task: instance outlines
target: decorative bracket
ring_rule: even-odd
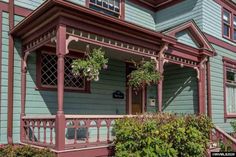
[[[23,57],[22,66],[22,72],[25,73],[27,72],[27,60],[30,53],[28,50],[27,53],[26,51]]]
[[[78,42],[79,40],[79,38],[74,36],[69,35],[69,36],[66,40],[66,54],[70,53],[69,52],[69,45],[71,41],[75,41]]]
[[[208,58],[206,57],[204,57],[199,64],[200,65],[193,68],[197,71],[197,75],[198,81],[200,78],[200,70],[205,68],[206,67],[206,63],[208,60]]]

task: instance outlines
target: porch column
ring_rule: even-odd
[[[26,93],[26,78],[27,70],[26,63],[26,59],[27,55],[26,57],[24,53],[23,53],[21,61],[21,107],[20,122],[20,138],[21,142],[23,140],[25,135],[24,134],[24,121],[22,119],[25,115],[25,109]]]
[[[158,93],[157,91],[158,95],[158,112],[162,112],[162,107],[163,99],[162,101],[163,95],[163,79],[161,78],[158,83]],[[163,74],[163,58],[162,60],[160,56],[159,59],[159,70],[161,77]]]
[[[165,43],[161,49],[158,55],[158,69],[159,71],[161,76],[163,76],[164,68],[164,53],[167,49],[168,51],[168,43]],[[158,105],[158,112],[162,112],[163,96],[163,78],[161,78],[158,83],[157,91]]]
[[[203,59],[199,65],[198,72],[198,87],[199,103],[199,114],[205,114],[206,103],[205,100],[206,102],[206,63],[207,59],[205,59],[207,58]]]
[[[57,63],[57,94],[58,104],[58,108],[56,116],[56,140],[56,150],[64,150],[65,144],[65,117],[63,109],[64,97],[64,57],[66,53],[66,26],[64,25],[59,25],[56,36],[57,45],[56,48],[56,53],[58,58]]]

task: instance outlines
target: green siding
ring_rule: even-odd
[[[189,31],[180,31],[182,32],[178,32],[176,35],[176,39],[177,37],[178,42],[180,42],[193,47],[198,48],[197,42],[192,38]]]
[[[227,42],[236,46],[236,44],[222,37],[222,16],[221,6],[219,4],[212,0],[203,0],[203,26],[202,31],[211,35],[222,40]]]
[[[132,23],[154,30],[155,28],[155,13],[151,11],[141,7],[135,4],[134,4],[128,0],[126,0],[125,3],[125,20]]]
[[[79,4],[80,5],[85,6],[86,2],[86,0],[66,0],[75,4]]]
[[[191,68],[187,68],[183,67],[182,69],[179,65],[169,64],[171,65],[167,64],[164,68],[164,77],[163,90],[164,88],[163,97],[163,107],[164,111],[178,113],[197,113],[198,109],[198,93],[197,82],[196,71]]]
[[[155,99],[157,98],[157,85],[151,85],[153,86],[148,86],[147,89],[147,103],[146,101],[147,105],[147,112],[154,112],[158,111],[158,105],[157,107],[158,104],[157,99],[156,102],[155,106],[150,106],[149,101],[149,99]]]
[[[236,59],[236,53],[230,51],[215,45],[213,45],[217,53],[217,56],[215,56],[212,58],[210,58],[211,72],[211,83],[212,103],[212,114],[213,122],[225,130],[230,132],[232,129],[229,123],[230,121],[230,119],[228,119],[225,123],[224,118],[224,99],[223,80],[223,64],[222,57],[224,56],[229,58]]]
[[[8,86],[8,81],[7,83],[8,77],[8,40],[9,22],[8,17],[9,19],[9,14],[5,12],[2,12],[2,34],[2,55],[1,62],[2,60],[2,65],[1,70],[2,68],[1,75],[2,75],[1,82],[1,103],[0,108],[1,106],[0,121],[0,143],[7,143],[7,96],[8,90],[7,92]]]
[[[204,0],[186,0],[182,2],[175,5],[162,10],[156,12],[156,30],[159,31],[175,26],[179,24],[193,19],[201,29],[202,27],[202,1]]]
[[[85,93],[73,93],[65,92],[64,103],[64,108],[65,114],[125,114],[125,99],[113,99],[112,94],[114,91],[119,90],[125,93],[125,83],[126,79],[125,74],[125,64],[119,61],[114,60],[110,60],[109,69],[101,73],[100,80],[97,82],[91,82],[91,94]],[[29,71],[27,77],[27,86],[26,109],[26,115],[34,115],[39,114],[37,115],[48,114],[55,114],[57,110],[57,91],[41,91],[35,90],[36,85],[35,84],[36,74],[35,55],[31,55],[29,59],[28,66],[29,64]],[[20,87],[15,89],[20,92]]]
[[[14,0],[14,4],[18,6],[33,10],[35,9],[45,1],[43,0]]]

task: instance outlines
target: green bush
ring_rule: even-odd
[[[178,116],[171,114],[158,114],[156,115],[148,115],[140,116],[132,118],[128,118],[117,120],[114,128],[116,135],[115,145],[116,153],[116,157],[183,157],[200,157],[204,156],[205,150],[209,141],[209,133],[213,126],[211,122],[207,117],[202,115],[198,116],[194,116],[190,115],[186,116]]]
[[[54,153],[53,153],[48,149],[39,149],[28,146],[18,146],[9,145],[5,146],[1,148],[0,149],[0,157],[55,157]]]

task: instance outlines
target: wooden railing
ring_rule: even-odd
[[[122,115],[66,115],[66,124],[65,135],[66,141],[65,139],[66,144],[66,148],[75,147],[77,148],[93,146],[100,146],[106,144],[111,144],[113,140],[115,137],[113,129],[113,125],[114,125],[116,119],[124,118],[124,116]]]
[[[44,146],[53,148],[55,145],[55,116],[27,116],[26,118],[26,116],[22,118],[23,128],[23,134],[21,142],[29,144],[31,144],[39,146]]]
[[[65,115],[65,149],[83,148],[87,147],[107,145],[112,143],[115,137],[113,127],[116,119],[120,119],[126,117],[132,117],[134,116],[122,115]],[[23,130],[22,128],[23,133],[21,138],[21,142],[23,143],[46,147],[55,148],[56,143],[56,136],[55,123],[56,119],[55,114],[51,116],[26,116],[22,118]]]
[[[225,147],[230,147],[232,151],[236,151],[236,139],[231,136],[221,129],[219,127],[215,126],[212,131],[211,134],[211,141],[216,143],[218,146],[219,148],[220,143],[224,144]]]

